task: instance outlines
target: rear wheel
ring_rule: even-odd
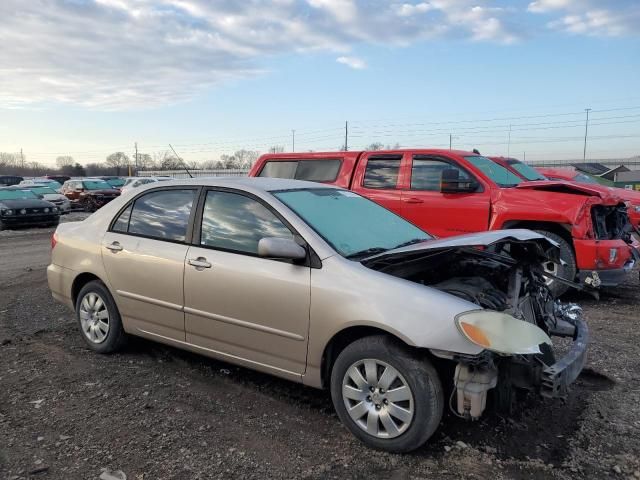
[[[549,231],[541,230],[535,230],[539,233],[559,244],[560,250],[560,259],[564,261],[564,265],[549,261],[543,264],[543,269],[547,272],[559,277],[574,282],[576,277],[577,269],[576,259],[571,245],[561,236]],[[547,279],[547,284],[553,295],[557,297],[565,293],[570,287],[553,279]]]
[[[387,336],[373,336],[360,339],[347,346],[339,355],[333,367],[331,377],[331,393],[334,406],[343,424],[359,439],[370,447],[391,452],[407,452],[422,446],[435,431],[442,417],[444,400],[440,381],[436,371],[427,359],[417,358],[397,341]]]
[[[111,353],[123,346],[126,340],[126,334],[123,328],[119,312],[113,298],[104,284],[97,280],[89,282],[80,290],[76,302],[76,315],[83,339],[91,349],[99,353]]]

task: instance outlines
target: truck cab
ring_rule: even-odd
[[[333,184],[356,192],[380,204],[434,235],[442,237],[488,230],[527,228],[541,232],[561,245],[561,263],[545,266],[549,274],[569,281],[579,280],[592,286],[618,284],[635,263],[635,250],[627,227],[628,219],[625,206],[613,197],[604,197],[582,192],[555,189],[532,182],[525,182],[515,173],[486,157],[465,151],[430,149],[380,151],[268,154],[259,158],[248,175],[301,179]],[[557,296],[567,290],[569,285],[549,278],[552,290]]]

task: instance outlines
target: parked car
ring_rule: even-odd
[[[540,232],[561,246],[561,262],[547,262],[545,266],[551,288],[557,296],[563,293],[578,279],[584,288],[620,284],[633,267],[638,255],[627,227],[629,221],[626,209],[613,195],[606,198],[575,192],[557,192],[545,185],[522,181],[519,176],[480,155],[470,152],[432,149],[411,150],[278,154],[262,155],[250,171],[249,176],[292,178],[334,184],[361,194],[390,209],[408,220],[440,237],[497,229],[528,228]]]
[[[121,193],[125,193],[143,185],[147,185],[151,183],[162,181],[168,181],[173,179],[170,177],[165,177],[160,176],[156,177],[130,177],[125,183],[121,189]]]
[[[58,226],[60,213],[57,207],[51,203],[41,199],[29,189],[2,188],[0,191],[0,231],[9,228],[29,226],[42,227]]]
[[[66,175],[46,175],[45,178],[48,179],[53,180],[57,182],[61,185],[65,182],[71,179],[72,178]]]
[[[42,199],[56,206],[61,214],[65,214],[71,212],[71,203],[66,197],[47,186],[43,185],[35,185],[31,186],[20,186],[8,187],[14,189],[30,190]]]
[[[0,187],[6,186],[10,186],[19,184],[20,182],[24,180],[23,177],[10,175],[0,175]]]
[[[640,228],[640,192],[632,190],[614,187],[608,187],[600,184],[591,177],[578,171],[575,167],[553,168],[539,167],[535,170],[545,178],[551,180],[565,180],[580,184],[586,184],[593,187],[608,189],[613,192],[624,200],[630,203],[629,214],[631,220],[635,228]]]
[[[103,180],[90,178],[79,180],[68,180],[62,187],[61,191],[72,203],[86,211],[92,212],[97,210],[120,195],[120,191],[114,188]]]
[[[349,190],[314,183],[277,179],[221,178],[184,180],[141,187],[135,194],[119,197],[86,220],[60,225],[53,236],[48,281],[54,298],[76,310],[79,331],[87,345],[96,352],[109,353],[121,346],[128,335],[137,335],[316,387],[329,389],[339,417],[354,435],[371,447],[397,452],[409,451],[420,446],[436,431],[451,390],[457,414],[469,419],[479,419],[485,408],[488,389],[500,388],[504,399],[521,387],[548,397],[564,396],[585,362],[588,332],[578,307],[555,302],[542,276],[541,261],[558,258],[559,247],[543,236],[528,230],[492,231],[439,240],[379,205]],[[556,360],[550,336],[571,338],[564,357]]]
[[[125,183],[126,179],[122,177],[112,176],[103,176],[99,177],[95,177],[107,182],[110,186],[116,189],[120,190]]]
[[[31,179],[26,179],[20,182],[18,186],[23,186],[25,187],[41,185],[47,186],[58,192],[61,192],[62,185],[56,181],[46,178],[33,178]]]

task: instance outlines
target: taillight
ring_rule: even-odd
[[[55,247],[57,243],[57,232],[54,232],[51,238],[51,249],[53,250]]]

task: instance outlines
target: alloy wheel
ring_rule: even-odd
[[[79,314],[81,327],[84,335],[92,342],[98,344],[103,342],[106,338],[109,332],[109,313],[105,302],[100,295],[94,292],[88,292],[83,298],[80,304]]]
[[[408,383],[396,368],[384,362],[374,359],[364,359],[354,363],[347,369],[342,382],[342,395],[345,406],[350,417],[359,427],[374,437],[388,439],[399,436],[409,428],[414,417],[414,396]]]

